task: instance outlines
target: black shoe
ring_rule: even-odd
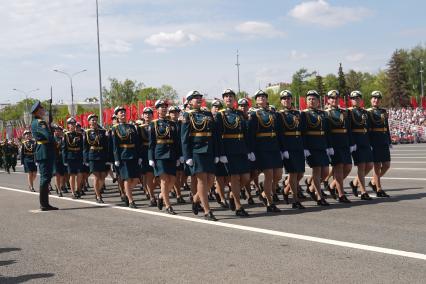
[[[346,195],[341,195],[343,196],[339,196],[338,201],[341,203],[350,203],[352,202],[348,199],[347,199]]]
[[[48,206],[44,206],[40,207],[40,210],[43,211],[49,211],[58,210],[58,208],[50,205],[46,205]]]
[[[254,201],[252,197],[250,197],[247,199],[247,203],[250,205],[254,205],[255,204]]]
[[[129,203],[128,207],[132,209],[137,209],[137,207],[134,201],[130,202],[132,203]]]
[[[192,205],[192,211],[194,215],[198,215],[199,211],[198,209],[199,209],[196,202],[193,202]]]
[[[368,194],[367,192],[363,193],[361,195],[361,200],[372,200],[372,199]]]
[[[259,196],[260,201],[261,201],[266,207],[268,203],[266,198],[261,194]]]
[[[185,204],[186,202],[182,196],[178,197],[177,198],[177,203],[180,204]]]
[[[329,191],[331,196],[332,196],[332,198],[336,200],[337,199],[336,190],[332,188],[328,185],[326,189],[327,190]]]
[[[30,188],[31,193],[32,192],[35,192],[35,190],[33,186],[32,188]]]
[[[218,221],[218,220],[214,215],[212,211],[209,211],[208,213],[204,215],[204,217],[206,220],[213,221]]]
[[[304,182],[308,189],[311,185],[312,184],[308,182],[308,178],[306,178]]]
[[[201,202],[197,202],[199,203],[196,203],[196,205],[198,209],[199,213],[201,211],[204,211],[204,209],[201,205]]]
[[[167,208],[166,207],[166,211],[168,214],[175,215],[177,214],[173,209],[171,206]]]
[[[242,206],[240,209],[239,207],[239,209],[235,211],[235,215],[241,217],[248,217],[249,215],[244,209]]]
[[[104,204],[104,202],[102,198],[96,198],[96,202],[100,204]]]
[[[235,201],[234,198],[230,197],[229,200],[229,208],[231,211],[235,211],[236,209]]]
[[[298,186],[298,192],[297,194],[299,199],[305,199],[307,198],[304,194],[301,186]]]
[[[329,206],[330,204],[323,198],[321,198],[321,199],[317,201],[317,205],[322,206]]]
[[[225,199],[222,203],[222,201],[219,202],[220,207],[225,209],[229,209],[229,205]]]
[[[209,193],[208,196],[208,200],[210,201],[214,201],[215,199],[214,194],[213,193]]]
[[[157,207],[157,200],[154,198],[150,200],[149,208],[150,207]]]
[[[124,199],[125,204],[127,207],[131,207],[130,206],[129,200],[127,196],[125,196]]]
[[[277,208],[275,204],[270,204],[272,205],[267,206],[267,212],[271,212],[276,213],[281,212],[281,211],[278,207]]]
[[[215,192],[214,191],[214,195],[217,203],[220,204],[221,204],[221,199],[219,194]]]
[[[68,193],[68,189],[65,187],[63,187],[62,190],[63,193]]]
[[[295,209],[305,209],[305,207],[299,202],[295,202],[293,203],[292,204],[292,208]]]
[[[81,196],[85,196],[86,194],[84,190],[80,191],[79,191]]]
[[[328,197],[328,193],[327,195],[322,189],[321,191],[322,195],[324,198]]]
[[[349,185],[351,186],[352,190],[354,196],[358,197],[358,186],[355,186],[353,182],[354,181],[350,181]]]
[[[61,191],[58,196],[61,197],[63,197],[63,195]]]
[[[285,192],[283,192],[283,199],[286,204],[289,204],[289,194],[285,194]]]
[[[158,195],[157,194],[157,199],[158,201],[157,206],[159,210],[162,210],[164,205],[164,203],[163,198],[162,198]]]
[[[376,197],[391,197],[383,190],[378,190],[376,195],[378,196]]]
[[[171,195],[174,199],[176,196],[176,192],[172,191],[171,194]]]
[[[150,194],[148,193],[146,193],[146,200],[150,200]]]
[[[327,188],[329,185],[328,181],[323,181],[323,188]]]
[[[117,178],[113,178],[112,181],[114,183],[118,182],[117,181]]]
[[[310,196],[312,200],[317,201],[317,197],[315,193],[315,191],[312,191],[308,189],[307,188],[307,192]]]
[[[373,184],[372,184],[371,180],[368,185],[370,187],[371,187],[372,190],[376,193],[377,193],[377,186]]]
[[[277,194],[275,192],[272,196],[273,201],[275,202],[279,202],[280,200]]]

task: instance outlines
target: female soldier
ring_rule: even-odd
[[[176,167],[176,177],[174,186],[174,190],[176,194],[176,200],[178,204],[182,204],[186,203],[183,197],[182,196],[181,190],[184,185],[184,160],[182,155],[181,142],[181,138],[180,140],[181,134],[181,120],[179,120],[180,109],[176,106],[170,106],[168,109],[168,113],[170,118],[176,125],[178,133],[179,140],[177,141],[178,145],[178,152],[180,164]]]
[[[307,91],[307,104],[308,108],[301,113],[301,121],[306,127],[302,134],[304,138],[304,155],[309,166],[312,170],[311,182],[308,184],[307,191],[311,196],[312,199],[316,200],[318,205],[323,206],[328,206],[329,204],[323,197],[320,186],[321,178],[325,178],[328,174],[329,170],[329,158],[328,156],[333,154],[333,149],[330,145],[328,127],[326,115],[324,111],[318,109],[320,96],[317,91],[313,90]]]
[[[390,148],[392,147],[388,121],[388,115],[385,109],[381,108],[380,107],[382,96],[381,91],[373,91],[371,95],[371,108],[368,109],[368,114],[370,130],[370,141],[373,153],[374,169],[372,180],[369,185],[376,193],[378,197],[390,197],[382,188],[381,182],[380,178],[385,174],[390,167],[390,163],[391,159],[390,154]]]
[[[223,91],[222,96],[226,108],[217,113],[215,119],[219,144],[220,162],[219,164],[223,164],[230,176],[231,186],[231,190],[229,198],[230,209],[235,212],[236,216],[243,217],[249,216],[240,203],[240,195],[241,187],[248,183],[249,177],[249,167],[247,137],[247,124],[242,112],[234,108],[236,94],[230,88]]]
[[[125,108],[119,106],[114,109],[114,112],[118,119],[118,124],[113,127],[112,136],[113,134],[113,149],[115,164],[119,171],[121,179],[124,181],[124,189],[127,197],[125,201],[126,205],[134,209],[137,207],[133,199],[133,189],[139,181],[140,171],[140,166],[142,162],[141,155],[139,151],[140,147],[139,136],[134,125],[128,124],[126,121],[126,112]]]
[[[213,185],[214,191],[215,189],[214,194],[216,198],[217,203],[223,208],[229,208],[229,206],[225,198],[225,186],[229,184],[228,172],[224,163],[220,162],[216,164],[216,170],[215,174],[216,184],[215,188]],[[212,103],[211,112],[213,116],[213,117],[216,121],[216,116],[223,107],[221,100],[215,99]],[[215,138],[219,138],[219,136]]]
[[[67,120],[68,131],[64,134],[64,138],[62,142],[62,155],[64,164],[67,168],[68,173],[69,175],[71,191],[73,195],[73,198],[81,198],[81,193],[82,177],[81,172],[83,161],[82,153],[83,149],[83,139],[82,134],[76,131],[76,120],[72,117]]]
[[[336,194],[335,190],[337,189],[338,195],[338,201],[342,203],[350,203],[344,192],[344,179],[350,172],[352,168],[352,164],[351,153],[356,150],[356,146],[354,144],[350,127],[350,122],[348,116],[348,112],[339,107],[339,92],[336,90],[332,90],[327,93],[328,103],[329,107],[326,111],[329,125],[331,146],[333,147],[334,153],[331,157],[331,161],[334,180],[327,186],[333,198],[336,198]]]
[[[146,191],[146,195],[150,200],[150,207],[157,207],[157,202],[154,195],[155,183],[154,169],[149,164],[148,158],[149,138],[149,126],[152,121],[153,117],[153,110],[149,107],[145,107],[143,110],[143,119],[144,123],[138,127],[138,132],[140,143],[140,151],[142,159],[141,170],[142,179],[143,183],[143,186]]]
[[[56,184],[57,190],[59,197],[62,197],[64,192],[66,191],[65,186],[65,173],[66,169],[63,162],[63,158],[61,148],[63,136],[63,130],[60,126],[56,126],[54,129],[55,151],[55,162],[53,166],[53,173],[55,177]]]
[[[373,167],[373,155],[371,149],[368,130],[368,114],[366,110],[360,106],[360,100],[362,96],[361,91],[353,91],[350,95],[352,106],[349,110],[349,114],[351,126],[352,136],[357,149],[352,154],[354,163],[357,167],[357,176],[354,180],[350,182],[354,195],[358,197],[358,187],[360,187],[362,200],[370,200],[372,199],[368,194],[365,187],[365,176],[370,172]]]
[[[32,139],[32,135],[30,131],[29,130],[25,130],[23,134],[24,138],[22,142],[21,151],[21,163],[24,167],[24,172],[28,174],[27,178],[28,182],[28,187],[30,191],[35,192],[33,184],[35,179],[37,175],[37,167],[35,163],[34,155],[35,153],[36,143],[34,139]]]
[[[283,109],[279,113],[279,117],[282,121],[283,129],[282,136],[283,134],[283,152],[282,152],[284,167],[288,173],[288,184],[284,187],[283,194],[285,201],[287,202],[290,189],[293,195],[293,199],[292,208],[302,209],[306,208],[299,202],[298,186],[300,181],[303,177],[305,170],[304,145],[303,143],[302,132],[304,131],[305,125],[301,123],[300,112],[292,108],[292,95],[289,90],[285,90],[280,93],[280,99]]]
[[[166,212],[173,215],[176,214],[170,203],[169,194],[175,183],[176,171],[176,166],[180,165],[179,156],[179,141],[177,125],[172,121],[166,118],[167,112],[167,105],[165,101],[161,100],[157,100],[155,103],[155,107],[158,112],[159,118],[150,122],[150,135],[148,157],[150,166],[154,168],[154,172],[155,176],[160,178],[160,188],[161,192],[158,196],[158,207],[161,211],[164,204],[166,207]]]
[[[79,186],[79,188],[83,189],[81,191],[81,195],[86,195],[85,192],[87,192],[89,187],[88,179],[90,171],[89,166],[84,163],[82,163],[80,172],[81,174],[81,183]],[[81,124],[77,122],[76,125],[76,131],[82,135],[82,138],[84,135],[84,130],[81,125]]]
[[[192,109],[184,113],[183,121],[181,130],[182,150],[185,162],[189,167],[191,175],[195,175],[197,192],[193,196],[193,200],[192,209],[194,214],[197,215],[199,209],[198,205],[200,200],[204,209],[204,216],[206,220],[218,221],[210,209],[208,201],[208,192],[214,181],[215,164],[219,161],[214,121],[211,112],[201,110],[201,105],[202,95],[197,91],[190,91],[187,96],[187,100],[191,104]]]
[[[85,131],[84,136],[84,164],[89,167],[90,171],[94,176],[94,189],[97,203],[104,203],[103,198],[102,200],[101,190],[105,182],[106,174],[105,169],[108,162],[108,140],[105,129],[100,129],[98,123],[98,117],[95,113],[88,116],[89,128]]]
[[[267,208],[267,212],[280,212],[280,209],[273,203],[272,196],[272,185],[278,183],[282,177],[282,160],[280,150],[282,146],[281,138],[276,134],[281,132],[282,128],[274,113],[270,109],[268,106],[268,94],[260,90],[254,96],[258,108],[250,113],[249,126],[249,144],[251,148],[248,155],[250,160],[255,161],[258,170],[263,172],[264,176],[264,191],[260,193],[260,197]]]

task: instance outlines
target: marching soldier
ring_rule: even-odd
[[[62,149],[61,151],[63,135],[63,131],[62,127],[58,126],[57,125],[54,129],[54,136],[55,144],[54,142],[55,149],[54,147],[55,153],[55,160],[53,168],[53,175],[55,176],[56,186],[56,190],[59,197],[63,197],[63,192],[66,192],[65,185],[65,173],[66,169],[63,162]]]
[[[247,184],[249,180],[249,172],[248,147],[247,143],[248,139],[247,122],[244,118],[242,112],[234,108],[236,94],[232,89],[227,89],[223,91],[222,95],[226,108],[218,112],[215,118],[217,131],[217,135],[219,142],[219,164],[222,164],[230,177],[231,187],[231,192],[229,197],[230,209],[235,212],[236,216],[243,217],[249,216],[242,206],[240,200],[241,187]]]
[[[179,159],[180,163],[179,164],[176,168],[176,178],[174,188],[174,190],[176,194],[176,200],[178,204],[182,204],[186,203],[186,202],[182,196],[181,190],[184,185],[184,180],[185,182],[186,177],[184,173],[184,159],[182,155],[181,138],[180,140],[181,134],[181,120],[179,120],[180,109],[176,106],[170,106],[168,109],[168,113],[171,121],[172,120],[176,124],[179,138],[177,142],[178,144]]]
[[[321,179],[324,179],[328,175],[329,169],[329,156],[334,153],[329,140],[329,133],[326,113],[319,109],[320,97],[317,91],[313,90],[307,91],[307,104],[308,108],[301,113],[301,121],[306,127],[302,134],[304,138],[304,155],[309,166],[312,170],[312,175],[309,182],[307,182],[307,191],[310,195],[312,199],[316,200],[318,205],[323,206],[329,206],[329,203],[325,199],[321,191]]]
[[[125,108],[119,106],[114,109],[114,113],[118,119],[118,124],[114,126],[112,131],[113,139],[114,164],[118,168],[121,178],[124,182],[124,187],[127,198],[125,202],[129,207],[135,209],[137,207],[133,199],[133,188],[139,183],[140,167],[142,160],[139,150],[140,148],[139,136],[136,127],[126,122],[126,112]]]
[[[154,175],[160,179],[160,188],[161,192],[158,196],[158,207],[161,211],[164,204],[166,207],[166,212],[172,215],[176,214],[170,203],[169,194],[175,184],[176,168],[180,163],[179,158],[179,139],[177,125],[172,121],[166,118],[167,112],[167,105],[165,101],[161,100],[157,100],[155,103],[155,107],[158,112],[159,118],[150,122],[150,135],[148,157],[150,166],[154,168]]]
[[[66,168],[69,175],[70,188],[74,198],[80,198],[82,194],[81,190],[82,178],[83,154],[83,137],[81,133],[76,131],[76,120],[72,117],[67,120],[67,124],[68,130],[64,135],[62,142],[62,152],[63,162]]]
[[[381,182],[380,178],[385,174],[390,167],[390,163],[391,159],[390,154],[390,148],[392,147],[388,121],[388,115],[385,109],[380,107],[382,96],[381,91],[373,91],[371,95],[371,108],[368,109],[368,115],[370,130],[370,141],[373,153],[374,169],[373,177],[369,184],[369,185],[376,193],[378,197],[390,197],[382,188]]]
[[[103,198],[102,200],[101,190],[105,182],[106,174],[105,169],[106,165],[110,163],[108,159],[108,138],[105,130],[100,128],[98,124],[98,117],[95,113],[88,116],[89,128],[85,131],[83,139],[83,150],[84,148],[83,160],[86,167],[89,167],[90,173],[94,174],[94,190],[96,195],[96,199],[97,203],[104,203]]]
[[[253,110],[250,114],[249,123],[249,144],[251,148],[249,152],[248,156],[251,161],[256,161],[256,165],[258,170],[264,173],[264,190],[259,196],[267,208],[267,212],[280,212],[281,210],[273,203],[272,196],[272,186],[278,184],[278,183],[282,177],[282,159],[280,151],[282,146],[281,138],[276,134],[282,131],[281,126],[275,114],[268,106],[268,94],[261,90],[260,90],[254,95],[258,109]]]
[[[350,95],[352,106],[349,110],[349,114],[351,127],[352,136],[357,149],[352,154],[354,163],[357,167],[357,177],[352,181],[350,183],[354,196],[358,196],[358,187],[360,187],[362,200],[369,200],[373,199],[367,193],[365,185],[365,176],[373,169],[373,155],[370,144],[368,126],[368,114],[366,110],[360,106],[360,102],[362,95],[360,91],[353,91]]]
[[[201,105],[202,95],[197,91],[190,91],[186,98],[191,105],[192,109],[184,113],[181,131],[182,150],[185,162],[189,167],[191,175],[195,176],[197,193],[193,195],[192,211],[197,216],[199,208],[198,204],[200,201],[204,209],[204,216],[206,220],[217,221],[217,220],[210,208],[208,201],[208,192],[214,182],[215,164],[219,161],[214,121],[211,112],[201,110]]]
[[[305,127],[301,120],[301,115],[299,111],[293,108],[292,103],[292,93],[288,90],[283,90],[280,94],[280,99],[283,109],[279,111],[279,117],[282,121],[283,131],[280,135],[283,135],[283,150],[282,154],[284,167],[288,175],[288,182],[283,191],[284,200],[288,203],[288,199],[289,191],[292,190],[293,198],[292,208],[305,209],[305,207],[300,203],[298,191],[299,182],[303,177],[305,170],[304,144],[303,141],[302,132],[304,131]]]
[[[154,194],[155,186],[155,182],[154,169],[149,164],[148,156],[149,140],[149,126],[153,119],[153,110],[149,107],[145,107],[143,110],[143,124],[138,126],[138,132],[140,143],[140,151],[142,159],[141,170],[142,180],[145,191],[147,196],[150,200],[150,207],[156,207],[158,204]]]
[[[30,130],[25,130],[23,134],[24,138],[22,142],[21,149],[21,163],[24,167],[24,172],[28,174],[27,179],[28,177],[28,186],[30,191],[35,192],[34,187],[34,181],[37,175],[37,167],[35,163],[35,157],[36,143],[31,134]]]
[[[89,184],[88,183],[89,172],[90,172],[89,166],[84,163],[82,163],[80,171],[81,177],[80,183],[77,187],[81,189],[81,195],[87,195],[84,193],[88,191]],[[84,137],[84,130],[81,125],[81,124],[77,122],[76,125],[76,132],[80,134],[81,134],[82,137]],[[83,149],[80,151],[83,152]]]
[[[356,146],[353,141],[350,127],[350,123],[347,110],[341,109],[339,106],[339,92],[336,90],[332,90],[327,93],[329,107],[326,111],[327,115],[330,134],[331,145],[334,153],[330,155],[331,159],[332,168],[334,180],[328,185],[328,189],[331,193],[332,197],[336,199],[336,188],[338,193],[338,201],[342,203],[350,203],[350,200],[345,196],[343,185],[345,177],[349,174],[352,168],[352,162],[351,153],[356,150]]]
[[[225,198],[225,186],[229,184],[228,172],[224,163],[220,162],[216,164],[216,171],[215,173],[216,185],[214,188],[214,194],[216,198],[217,203],[223,208],[229,208],[229,206]],[[212,102],[211,112],[213,116],[213,117],[216,121],[216,116],[223,107],[222,103],[220,100],[216,99]],[[218,137],[216,138],[219,138],[219,134]]]
[[[16,141],[12,140],[10,141],[12,152],[11,161],[11,165],[13,172],[16,172],[17,159],[19,151],[19,146],[18,146]]]
[[[12,165],[12,158],[14,151],[13,147],[8,139],[6,138],[4,141],[3,150],[4,164],[5,170],[9,175],[10,173],[10,169]]]
[[[49,186],[52,176],[52,172],[54,160],[54,140],[49,125],[42,119],[45,115],[45,110],[41,105],[40,101],[36,101],[32,107],[31,112],[34,117],[31,124],[31,131],[37,143],[35,154],[35,160],[38,164],[40,175],[40,208],[42,211],[57,210],[59,208],[49,205]]]

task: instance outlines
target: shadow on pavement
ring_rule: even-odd
[[[30,274],[22,275],[14,277],[7,277],[0,275],[0,283],[5,283],[3,284],[10,283],[23,283],[34,279],[49,278],[54,276],[54,274],[52,273],[40,273],[36,274]]]
[[[0,248],[0,253],[4,253],[16,251],[21,251],[21,248]]]

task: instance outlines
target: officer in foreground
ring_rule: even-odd
[[[41,211],[59,210],[56,206],[55,208],[49,204],[49,185],[51,180],[54,160],[54,148],[55,142],[50,127],[47,122],[42,119],[45,115],[45,110],[41,105],[40,101],[36,101],[32,107],[31,112],[34,117],[31,126],[33,136],[35,139],[37,144],[35,154],[35,159],[39,166],[40,178],[40,190],[39,188],[40,206]]]

